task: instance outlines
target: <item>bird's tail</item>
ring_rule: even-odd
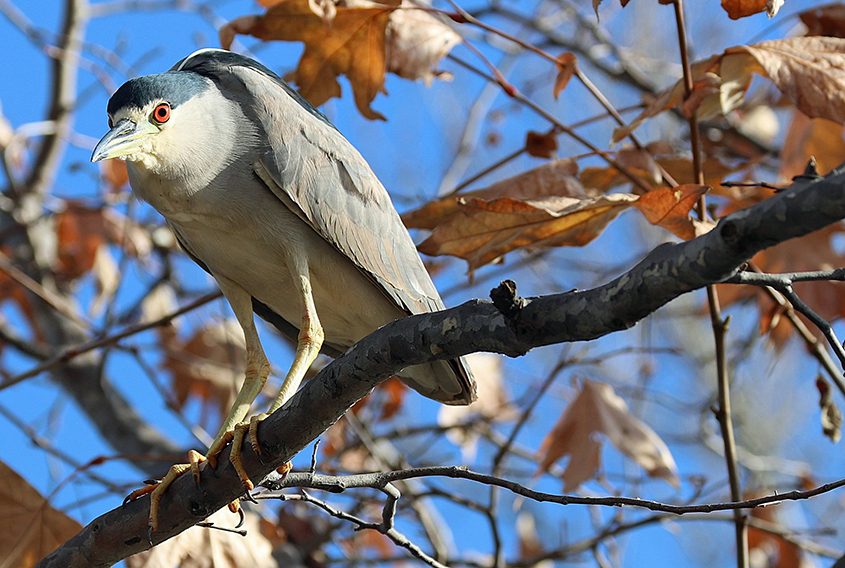
[[[400,378],[409,386],[428,398],[450,405],[468,405],[477,399],[477,389],[473,374],[464,358],[450,360],[436,361],[431,363],[409,367],[399,373]]]

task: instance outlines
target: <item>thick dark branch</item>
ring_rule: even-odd
[[[474,300],[452,309],[410,317],[387,325],[358,343],[307,383],[286,405],[262,423],[259,430],[264,462],[247,449],[243,456],[244,466],[253,479],[261,479],[313,441],[351,406],[383,380],[406,366],[488,350],[516,357],[535,347],[554,343],[589,340],[627,328],[678,296],[731,277],[756,252],[791,238],[802,236],[845,218],[845,173],[838,171],[824,179],[796,184],[793,188],[755,206],[725,218],[711,232],[690,242],[660,245],[634,268],[607,284],[596,288],[523,300],[502,294],[496,303]],[[162,501],[159,517],[160,529],[147,541],[148,498],[143,498],[102,515],[42,562],[42,566],[106,566],[176,535],[242,494],[240,480],[227,460],[226,449],[217,472],[205,467],[199,488],[189,475],[176,481]]]

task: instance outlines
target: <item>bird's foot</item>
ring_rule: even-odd
[[[150,494],[150,510],[148,524],[150,533],[154,532],[158,530],[158,513],[161,499],[165,492],[175,480],[186,472],[190,470],[197,485],[200,483],[200,464],[208,458],[197,452],[191,449],[188,453],[188,459],[189,463],[183,464],[175,464],[171,466],[166,475],[160,481],[154,482],[133,491],[124,499],[124,504],[137,499],[145,495]]]
[[[244,439],[248,439],[254,452],[260,457],[261,451],[257,436],[257,427],[259,422],[267,417],[267,414],[262,413],[254,416],[248,421],[237,424],[233,430],[225,433],[210,449],[207,457],[211,466],[216,469],[219,456],[226,444],[233,442],[229,457],[231,463],[238,475],[244,488],[248,492],[254,489],[254,485],[244,467],[241,456]]]

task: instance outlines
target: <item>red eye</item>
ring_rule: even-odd
[[[153,111],[151,117],[157,124],[162,124],[168,121],[170,117],[171,111],[170,105],[166,103],[162,103],[157,105]]]

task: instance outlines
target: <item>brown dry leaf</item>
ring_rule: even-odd
[[[557,69],[558,71],[553,88],[553,97],[558,100],[560,94],[566,87],[577,70],[577,58],[573,53],[568,52],[561,55],[557,58]]]
[[[753,74],[758,74],[769,78],[788,99],[810,117],[826,118],[841,123],[845,122],[845,40],[839,38],[812,36],[762,42],[754,45],[733,47],[692,67],[696,92],[688,100],[684,95],[683,81],[679,81],[661,95],[628,125],[614,130],[613,140],[617,142],[628,135],[646,119],[671,108],[683,106],[686,112],[697,111],[700,118],[705,119],[734,110],[742,103]]]
[[[153,247],[149,234],[143,228],[114,210],[100,207],[90,207],[75,201],[67,201],[65,209],[55,215],[55,227],[58,244],[58,250],[56,272],[67,281],[75,280],[89,273],[93,269],[99,248],[109,243],[121,247],[129,254],[143,259],[149,255]]]
[[[329,26],[313,12],[307,0],[283,0],[271,6],[264,15],[240,17],[220,29],[220,45],[229,48],[236,34],[251,35],[263,40],[302,41],[306,47],[292,78],[304,96],[317,106],[342,93],[337,79],[339,75],[346,75],[351,83],[357,108],[366,118],[383,120],[384,116],[372,109],[370,105],[378,93],[383,91],[386,62],[386,28],[393,8],[399,4],[395,0],[380,6],[363,8],[337,7],[335,17]]]
[[[781,150],[781,156],[780,177],[787,180],[803,173],[809,159],[815,157],[818,172],[823,175],[845,161],[845,129],[842,125],[832,121],[818,118],[812,119],[799,111],[795,111]]]
[[[554,157],[558,147],[557,135],[552,131],[544,133],[540,133],[535,131],[529,131],[526,136],[525,147],[529,155],[542,158],[550,159]]]
[[[610,222],[637,200],[637,196],[626,194],[613,194],[582,199],[562,196],[531,200],[522,200],[505,197],[489,200],[478,198],[464,199],[459,202],[459,211],[447,221],[434,229],[429,237],[418,247],[421,252],[431,255],[451,255],[466,259],[471,270],[492,262],[512,250],[531,247],[584,246],[597,237]]]
[[[783,4],[784,0],[721,0],[722,7],[728,14],[730,18],[734,20],[749,16],[765,11],[770,18],[777,14]]]
[[[428,86],[435,77],[447,79],[449,75],[436,69],[439,63],[462,39],[451,27],[433,14],[418,9],[399,9],[390,14],[387,29],[387,70],[401,77],[412,80],[421,80]],[[416,4],[403,0],[402,8],[413,8]]]
[[[187,342],[173,335],[164,346],[165,356],[162,366],[171,373],[175,398],[181,409],[190,397],[198,397],[206,407],[216,407],[222,417],[226,415],[234,400],[234,396],[243,379],[246,359],[246,353],[242,330],[235,320],[226,320],[213,323],[198,329]]]
[[[650,476],[662,478],[674,486],[679,484],[675,462],[667,446],[651,428],[628,412],[627,405],[614,391],[610,385],[585,380],[581,391],[566,409],[553,429],[545,438],[540,449],[542,457],[538,472],[545,471],[560,458],[568,455],[570,459],[563,475],[564,491],[575,490],[585,481],[593,477],[599,467],[601,442],[593,434],[598,433],[604,434],[616,448],[644,468]]]
[[[500,197],[525,198],[553,195],[567,195],[575,197],[586,197],[583,189],[574,177],[579,172],[575,160],[564,159],[553,161],[536,168],[497,183],[487,188],[465,193],[460,196],[450,196],[435,200],[417,209],[404,214],[402,218],[408,228],[434,229],[459,211],[461,198],[481,198],[492,199]]]
[[[54,509],[46,499],[21,476],[4,463],[0,461],[0,500],[3,504],[3,510],[0,516],[0,567],[5,568],[17,567],[29,568],[81,530],[81,525],[60,511]]]
[[[470,423],[480,418],[486,423],[514,420],[517,410],[512,406],[509,395],[503,381],[503,362],[500,356],[488,353],[475,353],[464,358],[477,379],[478,399],[468,406],[454,406],[444,405],[440,407],[437,422],[440,427],[446,428]],[[453,428],[447,431],[447,438],[453,443],[461,447],[464,458],[469,462],[474,457],[479,437],[478,432],[470,427],[462,429]]]
[[[833,3],[804,11],[798,15],[807,28],[806,36],[820,36],[845,37],[845,6],[841,3]]]
[[[98,249],[106,243],[102,208],[90,208],[75,202],[69,202],[64,210],[55,215],[55,225],[58,243],[58,250],[56,272],[65,280],[70,281],[80,278],[92,270]]]
[[[489,188],[436,200],[404,215],[403,219],[407,227],[430,229],[432,234],[418,247],[421,252],[431,255],[451,255],[466,259],[471,270],[496,260],[509,251],[529,247],[584,246],[596,238],[613,219],[626,209],[636,204],[640,197],[632,194],[588,195],[574,176],[578,167],[569,161],[560,160],[497,183]],[[684,186],[679,194],[665,189],[644,201],[641,210],[652,223],[661,225],[685,239],[706,230],[684,219],[684,207],[694,203],[696,194],[706,190],[703,186]]]
[[[845,38],[817,37],[800,37],[764,42],[754,45],[727,49],[724,55],[728,58],[746,52],[755,59],[758,66],[752,70],[766,76],[803,112],[812,118],[825,118],[841,123],[845,122]]]
[[[580,246],[586,244],[598,235],[609,222],[636,200],[636,196],[619,194],[611,196],[587,197],[579,183],[571,174],[577,167],[570,161],[556,161],[496,184],[490,188],[469,193],[459,197],[449,197],[438,200],[406,215],[404,219],[408,227],[433,229],[431,236],[419,246],[422,252],[433,255],[447,254],[467,259],[471,270],[493,261],[510,250],[531,246]]]
[[[824,435],[831,439],[832,443],[837,443],[841,437],[841,428],[843,419],[842,414],[831,395],[831,390],[830,386],[820,374],[816,380],[816,384],[820,397],[819,404],[822,429]]]
[[[698,236],[695,225],[689,214],[690,210],[695,206],[701,196],[709,190],[709,186],[693,184],[687,184],[673,188],[660,188],[641,195],[634,205],[646,218],[652,224],[661,226],[684,240],[689,240]]]
[[[246,537],[236,533],[194,526],[149,550],[132,556],[125,560],[127,568],[171,568],[176,565],[182,568],[235,568],[246,566],[257,568],[276,568],[280,566],[273,556],[273,546],[263,534],[258,514],[246,513],[244,527],[247,532]],[[233,527],[238,519],[225,508],[208,517],[207,521],[221,527]]]

